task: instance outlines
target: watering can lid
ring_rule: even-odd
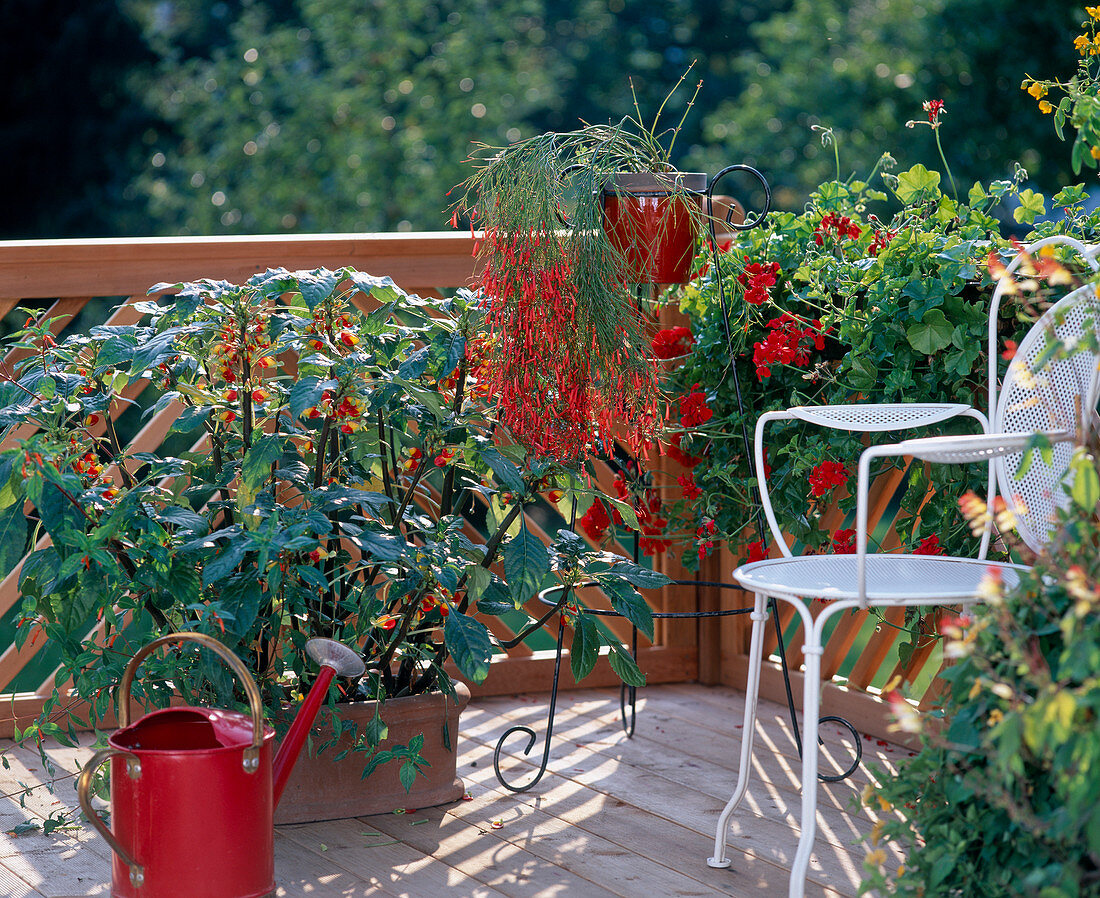
[[[129,726],[116,732],[109,741],[117,747],[153,751],[241,749],[251,746],[253,739],[253,721],[249,715],[230,710],[192,706],[177,706],[150,712]],[[269,726],[264,726],[264,741],[274,737],[274,730]],[[197,724],[201,732],[194,733]]]

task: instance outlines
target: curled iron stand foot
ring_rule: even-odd
[[[525,792],[535,786],[541,779],[547,770],[553,729],[565,627],[564,617],[559,614],[559,623],[553,679],[542,758],[536,774],[532,780],[521,786],[507,781],[500,767],[500,759],[504,744],[514,733],[521,732],[527,735],[528,739],[523,751],[524,756],[529,755],[535,743],[537,736],[534,730],[524,725],[515,725],[507,729],[500,737],[495,748],[493,758],[494,771],[498,781],[506,789],[515,793]]]
[[[823,782],[839,782],[850,776],[858,767],[861,761],[863,749],[860,735],[851,722],[840,716],[831,715],[819,717],[819,723],[832,722],[839,724],[849,730],[852,735],[855,747],[855,756],[849,767],[840,774],[829,775],[818,773],[818,779]],[[819,738],[819,744],[823,744],[823,740]]]

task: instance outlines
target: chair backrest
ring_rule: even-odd
[[[1054,443],[1049,464],[1036,451],[1024,470],[1022,453],[1005,455],[994,462],[999,492],[1014,510],[1020,537],[1033,551],[1040,551],[1050,538],[1056,509],[1069,502],[1063,484],[1074,448],[1093,426],[1100,382],[1100,339],[1100,297],[1092,283],[1075,289],[1048,309],[1028,332],[1018,346],[998,393],[996,382],[998,344],[996,332],[1003,282],[994,293],[990,314],[990,417],[994,433],[1069,431],[1076,439]],[[1098,268],[1094,252],[1071,238],[1049,238],[1025,248],[1029,255],[1048,245],[1061,244],[1073,247],[1095,272]],[[1027,257],[1021,254],[1008,267],[1014,273]]]

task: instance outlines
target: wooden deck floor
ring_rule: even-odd
[[[708,869],[715,823],[735,778],[743,696],[729,689],[685,685],[652,687],[641,691],[636,735],[628,741],[620,729],[617,690],[587,690],[563,694],[559,706],[550,771],[531,792],[515,795],[498,786],[492,768],[492,749],[500,733],[516,722],[544,730],[545,696],[526,696],[476,700],[462,716],[459,769],[473,798],[447,807],[323,823],[279,827],[275,836],[277,894],[286,898],[393,896],[438,898],[442,890],[459,898],[650,898],[654,896],[785,896],[787,871],[795,850],[800,803],[797,755],[784,708],[763,702],[752,786],[730,829],[731,870]],[[9,769],[0,769],[0,844],[0,897],[23,898],[109,895],[109,849],[90,828],[11,835],[14,825],[76,804],[73,775],[91,750],[50,747],[56,780],[54,794],[44,787],[31,792],[24,809],[11,795],[23,784],[50,781],[36,750],[0,742]],[[855,808],[857,794],[870,779],[867,762],[889,771],[906,750],[865,738],[863,767],[848,781],[822,787],[809,895],[854,896],[873,817]],[[822,770],[843,767],[852,755],[839,731],[828,728]],[[519,758],[507,765],[517,775],[531,764]]]

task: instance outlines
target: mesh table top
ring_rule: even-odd
[[[1000,571],[1005,588],[1013,588],[1019,581],[1019,572],[1027,569],[1020,566],[980,560],[926,555],[889,554],[867,554],[867,597],[872,603],[901,603],[916,600],[933,604],[968,600],[978,595],[980,582],[992,567]],[[838,555],[817,555],[764,560],[740,566],[734,573],[734,578],[747,590],[778,597],[837,600],[857,599],[857,556],[853,554]]]

